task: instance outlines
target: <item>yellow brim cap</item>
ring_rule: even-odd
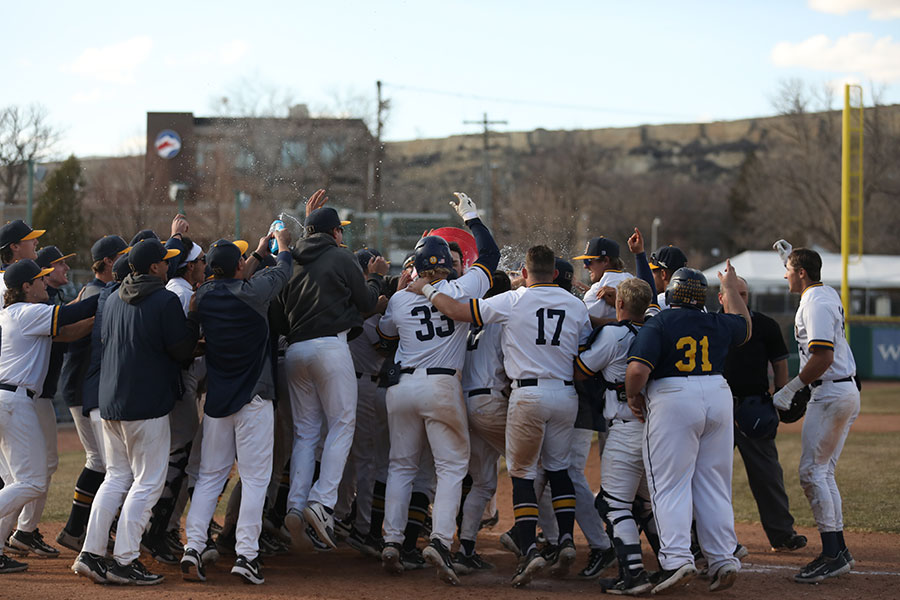
[[[249,243],[243,240],[235,240],[237,241],[233,241],[233,244],[238,247],[242,255],[246,253],[249,247]]]
[[[60,261],[76,256],[76,253],[72,253],[65,255],[51,262],[50,264],[54,264]]]
[[[341,221],[341,226],[346,226],[352,223],[350,222],[352,221]]]
[[[39,237],[44,234],[47,230],[31,230],[33,231],[21,239],[23,240],[22,241],[34,239]]]
[[[41,270],[33,279],[37,279],[41,277],[45,276],[53,272],[54,269],[52,267],[48,267]]]
[[[166,252],[165,257],[164,255],[163,260],[167,260],[176,256],[180,254],[181,251],[176,249],[168,249]]]
[[[660,268],[660,266],[652,263],[649,263],[649,267],[651,270],[655,270]]]
[[[572,260],[578,260],[595,259],[600,258],[600,256],[596,256],[580,255],[582,256],[577,256],[572,258]]]
[[[126,254],[127,253],[131,250],[132,246],[127,246],[127,247],[117,253],[117,256]]]

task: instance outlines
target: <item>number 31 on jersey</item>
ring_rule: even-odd
[[[697,366],[697,351],[699,345],[700,353],[700,372],[708,372],[712,371],[712,365],[709,360],[709,342],[707,336],[703,336],[699,341],[695,338],[690,336],[683,336],[676,343],[676,349],[684,353],[682,360],[675,363],[676,368],[680,371],[685,373],[694,372]]]

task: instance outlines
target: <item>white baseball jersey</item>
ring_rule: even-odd
[[[666,302],[666,295],[664,291],[658,293],[657,298],[655,303],[651,303],[645,312],[645,317],[647,318],[651,317],[668,308],[669,308]]]
[[[502,339],[503,326],[498,324],[488,324],[480,328],[472,328],[469,333],[467,344],[462,380],[462,388],[465,393],[477,389],[490,389],[498,392],[504,390],[509,382],[504,369]]]
[[[404,368],[436,367],[462,370],[465,356],[465,348],[469,327],[469,323],[457,323],[441,313],[423,296],[404,290],[394,294],[391,298],[385,313],[378,322],[378,332],[384,339],[400,339],[395,359]],[[457,300],[483,297],[491,285],[491,277],[487,270],[477,264],[461,277],[452,281],[442,280],[433,283],[434,289]]]
[[[377,327],[380,317],[377,313],[364,321],[362,333],[348,343],[356,372],[371,375],[379,374],[384,358],[375,350],[374,345],[379,342]]]
[[[533,378],[542,379],[571,380],[573,376],[573,362],[578,352],[579,344],[586,341],[592,330],[587,309],[583,302],[555,284],[536,284],[531,286],[510,291],[485,300],[471,299],[470,306],[475,324],[499,323],[504,325],[502,340],[504,351],[504,366],[507,374],[512,380]]]
[[[592,285],[588,291],[584,296],[584,302],[591,316],[595,318],[608,319],[610,318],[615,319],[616,314],[615,307],[610,305],[604,300],[598,300],[597,295],[603,287],[617,287],[620,282],[634,277],[629,273],[618,270],[607,270],[603,274],[600,280]]]
[[[189,304],[194,292],[193,288],[188,281],[181,277],[177,277],[168,280],[165,286],[167,290],[171,291],[177,295],[182,305],[182,306],[186,316],[189,311]]]
[[[582,351],[576,360],[577,367],[587,375],[593,375],[600,372],[604,380],[610,383],[624,383],[627,366],[628,350],[636,334],[627,325],[610,324],[602,328],[590,347]],[[619,400],[615,391],[609,390],[605,391],[604,417],[609,420],[617,418],[625,421],[629,421],[635,418],[627,404]],[[636,330],[641,325],[631,324]]]
[[[845,336],[843,307],[839,296],[834,289],[818,282],[808,287],[802,292],[799,306],[795,318],[795,335],[799,348],[801,370],[807,363],[811,354],[810,349],[816,346],[833,349],[835,359],[821,378],[824,381],[842,379],[856,374],[855,360]]]
[[[49,358],[52,341],[51,337],[58,332],[58,316],[59,306],[33,303],[18,302],[0,311],[0,328],[3,332],[0,348],[0,381],[12,385],[29,389],[39,396],[49,367]]]

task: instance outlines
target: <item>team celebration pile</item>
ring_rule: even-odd
[[[504,467],[511,480],[515,524],[499,542],[519,559],[509,583],[520,588],[540,576],[562,577],[573,571],[608,594],[663,594],[705,575],[711,593],[735,586],[746,549],[736,540],[731,491],[734,446],[743,458],[772,550],[794,551],[808,544],[794,529],[774,440],[779,419],[793,422],[805,414],[799,475],[821,535],[821,554],[794,574],[797,583],[814,583],[849,572],[855,563],[844,542],[841,501],[833,473],[860,399],[839,297],[820,282],[821,259],[815,251],[775,243],[791,292],[802,294],[795,321],[801,372],[789,380],[785,339],[773,319],[747,309],[748,287],[729,264],[719,276],[719,310],[707,309],[707,281],[676,246],[663,246],[647,257],[638,229],[625,241],[637,268],[626,273],[618,241],[594,237],[574,260],[590,274],[591,287],[579,283],[571,263],[543,244],[528,248],[520,273],[498,270],[501,252],[470,198],[459,192],[451,203],[470,232],[471,250],[459,234],[422,236],[395,277],[377,249],[348,250],[342,243],[346,226],[320,189],[309,200],[302,240],[274,227],[251,253],[247,242],[219,239],[205,250],[192,240],[187,217],[176,215],[167,242],[145,229],[130,241],[108,234],[91,247],[94,277],[71,303],[60,302],[58,289],[67,283],[69,248],[37,248],[43,232],[16,220],[0,228],[3,306],[0,316],[0,529],[4,543],[0,573],[24,572],[23,556],[59,557],[38,529],[58,455],[54,395],[66,400],[86,454],[69,515],[55,542],[78,553],[71,570],[94,583],[152,585],[164,580],[139,557],[179,566],[185,581],[206,582],[209,564],[232,559],[231,573],[251,584],[265,583],[260,556],[332,550],[341,542],[379,561],[388,575],[432,567],[441,581],[458,586],[461,576],[495,568],[476,551],[480,528],[497,522],[497,484]],[[601,449],[601,479],[589,482],[584,471],[595,440]],[[221,527],[213,517],[236,464],[237,475]],[[588,543],[587,556],[578,555],[573,535],[576,522]],[[641,533],[656,559],[644,564]]]

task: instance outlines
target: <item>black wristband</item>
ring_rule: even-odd
[[[260,262],[263,262],[264,259],[263,258],[257,251],[255,251],[252,253],[252,257],[256,259]]]

